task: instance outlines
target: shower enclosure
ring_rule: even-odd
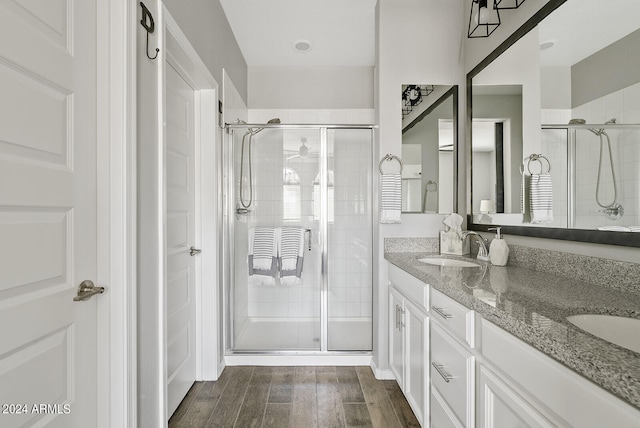
[[[225,352],[229,354],[296,352],[309,354],[346,351],[372,351],[372,152],[372,126],[286,125],[274,119],[263,125],[242,124],[226,125],[224,199],[225,203],[224,264]],[[293,244],[298,256],[297,274],[285,277],[284,252]],[[273,256],[273,267],[259,272],[256,261],[260,250]],[[296,232],[295,244],[285,243],[285,230]],[[259,240],[260,233],[268,233],[267,241]]]

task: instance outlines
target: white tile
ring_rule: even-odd
[[[604,120],[608,121],[614,118],[619,122],[621,119],[623,108],[623,90],[620,90],[613,93],[609,94],[604,97],[605,112]]]

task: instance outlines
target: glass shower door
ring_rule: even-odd
[[[327,135],[328,202],[327,207],[327,225],[328,239],[327,246],[328,300],[327,304],[328,320],[328,351],[368,351],[372,349],[372,184],[372,129],[329,129]]]
[[[292,350],[321,351],[321,298],[322,284],[320,224],[321,219],[317,197],[317,181],[320,170],[321,148],[319,129],[235,128],[232,145],[233,159],[233,199],[235,208],[233,225],[234,265],[231,290],[232,310],[231,318],[232,326],[231,349],[235,351],[267,351]],[[265,253],[273,257],[273,265],[259,266],[266,261]]]

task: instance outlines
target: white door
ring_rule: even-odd
[[[58,427],[96,427],[97,368],[96,363],[96,297],[84,302],[73,302],[79,284],[84,280],[96,281],[96,31],[95,0],[70,1],[64,0],[31,1],[16,0],[0,2],[0,406],[0,427],[43,425]]]
[[[191,255],[190,249],[195,242],[195,152],[194,90],[176,70],[168,60],[166,67],[165,113],[166,133],[166,236],[167,277],[166,286],[167,352],[167,407],[169,416],[173,413],[195,380],[196,361],[195,348],[195,260],[197,255]]]

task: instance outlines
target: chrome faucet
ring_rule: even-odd
[[[487,248],[488,241],[478,233],[474,231],[463,231],[460,236],[462,240],[466,239],[468,237],[475,236],[478,243],[479,247],[477,255],[477,259],[486,261],[489,260],[488,251],[488,246]]]

